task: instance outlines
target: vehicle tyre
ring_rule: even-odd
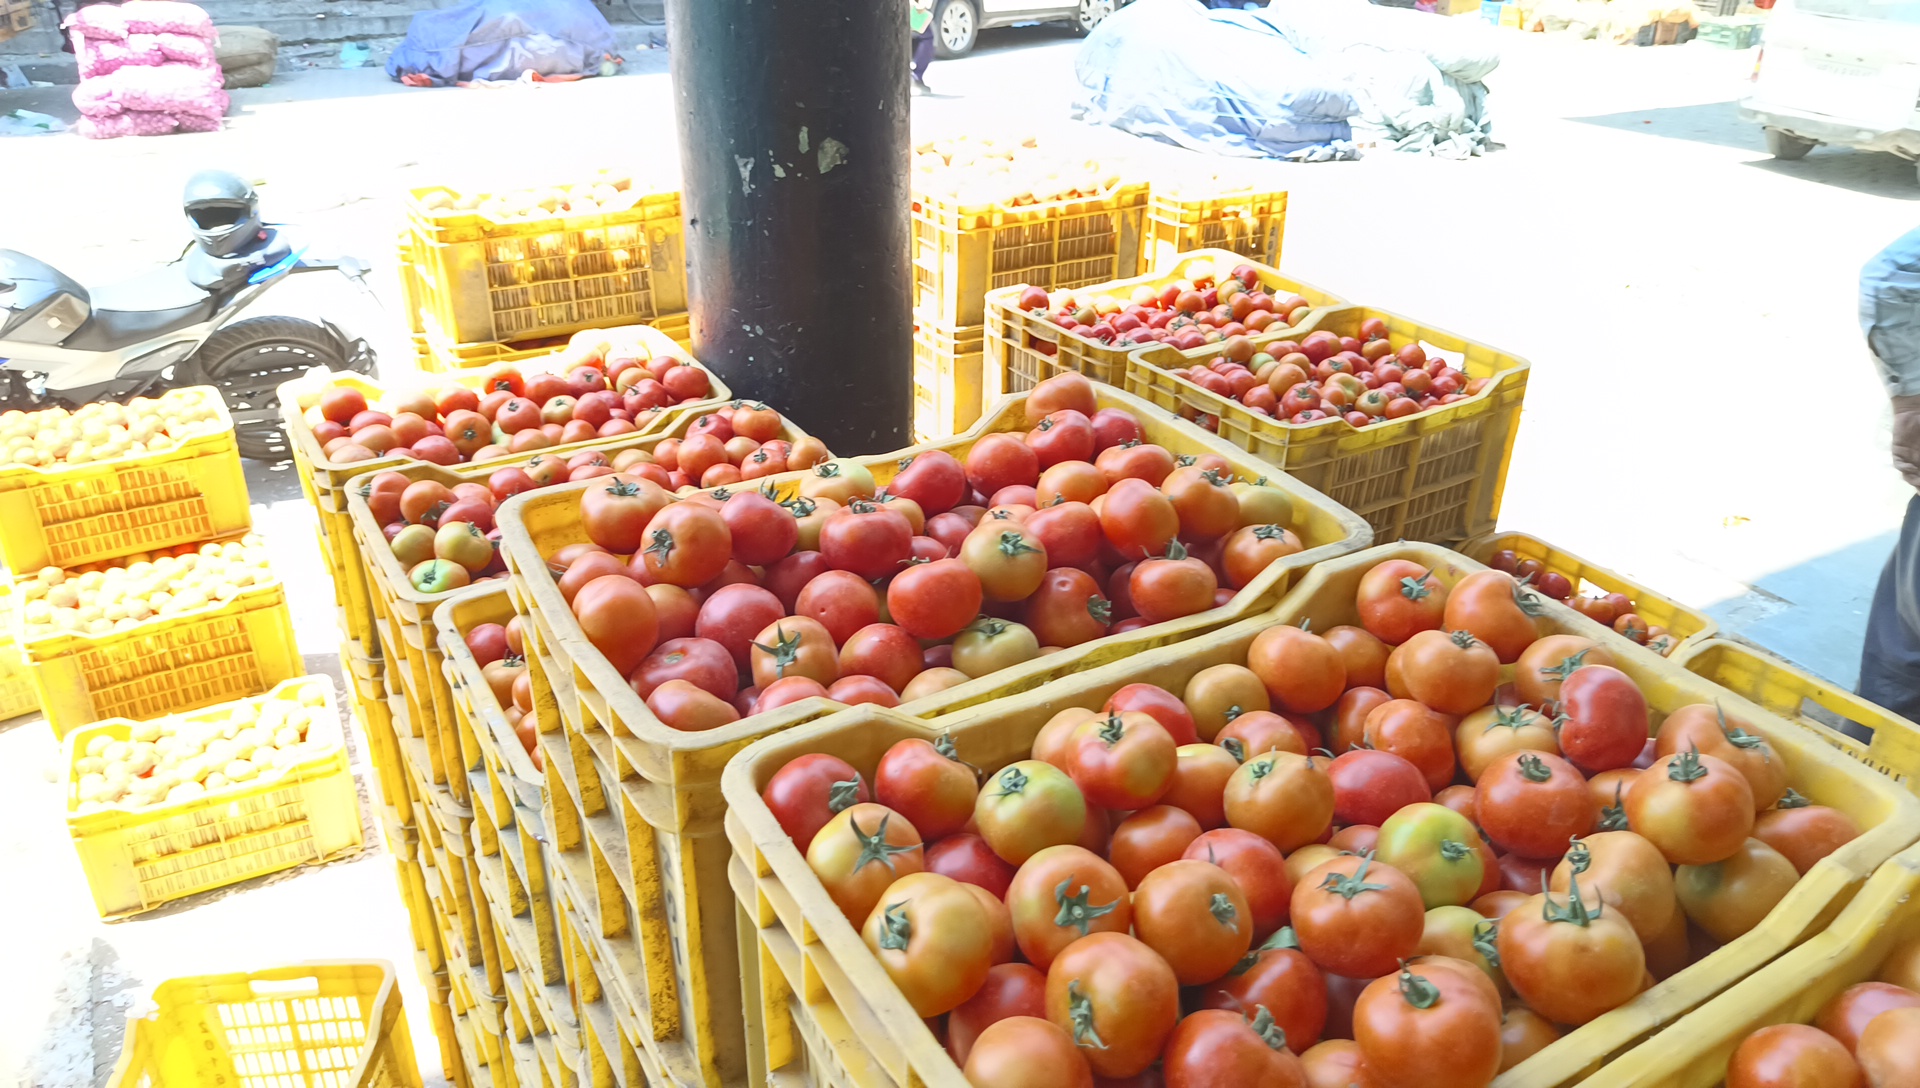
[[[980,26],[980,15],[973,0],[938,0],[933,17],[936,51],[936,56],[943,59],[954,59],[969,54],[976,45]]]
[[[280,425],[278,387],[317,366],[332,370],[349,369],[349,349],[334,332],[316,323],[292,317],[274,316],[237,321],[214,332],[193,356],[188,381],[209,383],[220,391],[234,422],[239,453],[249,459],[276,461],[289,456],[288,440]]]
[[[1077,15],[1072,25],[1075,32],[1083,36],[1089,33],[1102,21],[1113,13],[1116,7],[1115,0],[1079,0]]]
[[[1785,161],[1796,161],[1802,159],[1816,146],[1816,142],[1804,139],[1779,129],[1767,128],[1764,132],[1767,149],[1774,158]]]

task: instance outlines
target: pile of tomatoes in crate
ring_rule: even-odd
[[[1167,1086],[1369,1084],[1395,1088],[1467,1088],[1490,1079],[1758,924],[1813,864],[1862,832],[1850,816],[1794,793],[1783,756],[1747,723],[1708,704],[1676,707],[1650,737],[1648,701],[1604,645],[1539,629],[1526,588],[1505,571],[1475,571],[1450,588],[1412,561],[1385,559],[1359,582],[1356,627],[1267,626],[1250,640],[1244,664],[1218,663],[1194,674],[1180,695],[1142,683],[1119,688],[1101,709],[1065,708],[1039,730],[1029,757],[982,776],[948,744],[906,739],[889,749],[870,778],[832,754],[803,755],[774,774],[762,796],[831,896],[918,1013],[930,1019],[977,1088],[1054,1088],[1158,1074]]]
[[[1663,656],[1670,656],[1680,640],[1662,626],[1650,624],[1637,613],[1634,602],[1627,594],[1616,592],[1593,595],[1575,593],[1575,585],[1566,575],[1548,569],[1538,560],[1519,557],[1513,549],[1500,549],[1490,557],[1488,566],[1515,575],[1545,596],[1567,604],[1582,614]]]
[[[1445,358],[1412,341],[1393,348],[1385,321],[1373,316],[1360,322],[1357,336],[1342,336],[1330,330],[1313,330],[1297,341],[1283,340],[1258,346],[1244,334],[1224,340],[1219,357],[1175,372],[1178,376],[1222,397],[1233,399],[1259,414],[1299,425],[1339,417],[1356,427],[1408,417],[1431,408],[1463,400],[1480,392],[1489,379],[1470,377]]]
[[[544,754],[537,746],[537,719],[533,711],[531,680],[526,664],[526,651],[522,635],[524,620],[516,615],[505,624],[487,623],[477,625],[465,634],[464,640],[497,704],[507,715],[518,741],[539,770],[544,770]]]
[[[524,466],[498,468],[483,482],[446,483],[430,479],[415,480],[398,470],[375,473],[356,485],[414,589],[427,593],[446,592],[505,573],[494,516],[499,504],[514,495],[562,483],[606,476],[655,482],[660,486],[691,487],[680,468],[682,452],[704,458],[712,451],[720,465],[738,471],[756,457],[777,458],[784,466],[795,454],[825,459],[828,451],[814,438],[791,443],[773,437],[763,441],[734,433],[736,420],[757,434],[779,435],[784,424],[779,414],[766,406],[736,402],[695,419],[685,440],[665,439],[651,449],[633,448],[610,453],[600,449],[532,456]]]
[[[586,635],[664,723],[679,729],[704,730],[812,696],[893,706],[1069,646],[1215,608],[1277,560],[1301,550],[1288,493],[1269,485],[1236,481],[1226,460],[1207,456],[1183,465],[1167,448],[1143,442],[1140,422],[1124,410],[1098,408],[1088,380],[1073,373],[1042,382],[1027,398],[1028,433],[983,435],[961,459],[934,447],[912,454],[882,492],[858,460],[826,460],[798,483],[799,495],[783,504],[758,491],[725,489],[675,498],[653,480],[622,473],[581,492],[580,516],[589,541],[553,556],[561,589]]]
[[[323,391],[308,424],[329,460],[344,463],[399,455],[441,465],[480,461],[643,430],[671,406],[712,397],[712,377],[698,365],[671,353],[651,354],[645,346],[614,337],[604,342],[583,342],[576,336],[576,344],[557,357],[573,365],[564,371],[528,371],[508,363],[486,373],[482,391],[454,383],[432,393],[422,390],[394,391],[381,398],[381,408],[370,407],[361,390],[337,384]]]
[[[1843,990],[1820,1009],[1812,1024],[1778,1024],[1762,1028],[1745,1038],[1730,1057],[1725,1088],[1784,1088],[1800,1084],[1834,1088],[1901,1088],[1920,1084],[1920,940],[1909,940],[1891,950],[1874,979]]]
[[[1052,296],[1042,287],[1028,287],[1019,295],[1018,308],[1042,316],[1061,329],[1107,344],[1142,345],[1163,342],[1184,350],[1261,333],[1271,326],[1284,328],[1301,323],[1311,312],[1311,304],[1298,294],[1277,298],[1263,290],[1256,269],[1242,264],[1215,284],[1211,267],[1201,260],[1188,269],[1195,276],[1158,286],[1137,285],[1125,301],[1111,295],[1068,290]]]

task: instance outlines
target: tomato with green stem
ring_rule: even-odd
[[[1214,607],[1218,581],[1214,571],[1202,560],[1191,555],[1179,540],[1168,542],[1164,556],[1151,556],[1136,564],[1129,578],[1129,597],[1139,617],[1149,623],[1157,623],[1199,613]]]
[[[1038,589],[1049,568],[1047,552],[1037,539],[1023,527],[1007,522],[987,519],[970,533],[960,548],[959,557],[980,581],[984,596],[989,600],[1008,602],[1025,600]]]
[[[1181,856],[1186,859],[1202,861],[1218,866],[1238,884],[1247,901],[1252,942],[1261,942],[1284,926],[1288,918],[1293,885],[1285,867],[1285,857],[1270,842],[1253,833],[1231,828],[1219,828],[1201,834],[1188,843]]]
[[[1550,876],[1549,889],[1556,893],[1566,894],[1575,875],[1585,878],[1589,895],[1627,921],[1644,944],[1654,942],[1666,929],[1676,908],[1674,873],[1656,847],[1644,838],[1627,830],[1601,832],[1575,840]]]
[[[1576,670],[1562,683],[1559,698],[1559,742],[1563,755],[1588,774],[1631,766],[1644,749],[1649,735],[1647,703],[1634,680],[1626,674],[1611,666],[1591,664]]]
[[[1307,1088],[1306,1073],[1289,1047],[1289,1040],[1269,1010],[1258,1007],[1249,1014],[1215,1009],[1198,1011],[1182,1019],[1169,1038],[1161,1065],[1166,1088],[1235,1088],[1257,1085],[1267,1088]]]
[[[1350,978],[1376,978],[1390,972],[1400,961],[1414,954],[1424,929],[1425,910],[1418,890],[1409,878],[1392,867],[1379,864],[1369,855],[1336,857],[1309,872],[1294,889],[1290,906],[1291,920],[1302,949],[1321,969]]]
[[[1223,807],[1229,825],[1261,836],[1285,853],[1316,841],[1327,832],[1334,814],[1334,785],[1324,769],[1308,758],[1283,751],[1251,756],[1230,778],[1223,795]]]
[[[1239,500],[1229,487],[1231,473],[1224,474],[1191,465],[1174,469],[1161,484],[1161,490],[1174,506],[1179,521],[1181,538],[1195,542],[1219,540],[1241,527]]]
[[[1157,720],[1142,712],[1113,712],[1092,727],[1078,733],[1068,753],[1068,770],[1089,804],[1110,810],[1133,811],[1155,804],[1166,791],[1177,760],[1175,740]]]
[[[842,511],[826,519],[820,529],[819,550],[832,568],[849,572],[870,582],[893,574],[911,554],[912,525],[904,514],[873,502],[855,499]]]
[[[1369,983],[1354,1006],[1354,1035],[1370,1076],[1383,1083],[1422,1088],[1484,1088],[1499,1070],[1501,1056],[1501,1005],[1497,991],[1481,972],[1469,965],[1444,956],[1409,962]]]
[[[796,676],[806,677],[826,686],[839,679],[838,652],[827,629],[817,621],[803,617],[787,617],[775,621],[760,631],[750,642],[750,668],[755,685],[764,690],[780,679]]]
[[[1616,662],[1610,652],[1591,640],[1575,635],[1554,634],[1542,637],[1527,648],[1514,664],[1514,689],[1523,703],[1542,708],[1558,701],[1562,682],[1576,670],[1586,665],[1616,666]]]
[[[1180,1017],[1178,980],[1163,958],[1139,940],[1121,933],[1096,933],[1070,944],[1054,961],[1048,971],[1046,997],[1048,1019],[1066,1030],[1097,1076],[1120,1079],[1142,1073],[1159,1058]]]
[[[1012,764],[988,777],[976,799],[974,813],[977,830],[996,854],[1009,863],[1019,866],[1043,848],[1077,842],[1088,822],[1088,804],[1073,780],[1061,769],[1039,760],[1024,760]]]
[[[1288,1048],[1298,1055],[1317,1044],[1328,1020],[1328,994],[1323,973],[1300,949],[1292,929],[1282,927],[1239,960],[1226,974],[1206,987],[1199,998],[1200,1008],[1229,1010],[1244,1015],[1254,1015],[1257,1009],[1265,1008],[1285,1035]]]
[[[1436,711],[1457,716],[1471,713],[1490,703],[1499,684],[1501,664],[1493,649],[1464,630],[1448,632],[1436,629],[1416,633],[1394,651],[1393,656],[1401,659],[1400,667],[1411,696]]]
[[[1790,787],[1775,807],[1757,814],[1752,836],[1777,850],[1790,861],[1802,876],[1821,860],[1863,833],[1858,823],[1850,815],[1831,807],[1812,804]]]
[[[1463,718],[1455,731],[1455,748],[1461,769],[1475,783],[1494,760],[1511,752],[1532,751],[1560,755],[1554,720],[1528,706],[1490,705]]]
[[[938,874],[919,872],[903,876],[886,887],[860,930],[864,942],[919,1017],[938,1016],[955,1008],[978,990],[992,966],[992,935],[989,916],[968,886]]]
[[[1515,992],[1527,1005],[1556,1024],[1582,1025],[1636,997],[1646,974],[1645,952],[1631,925],[1618,914],[1582,895],[1578,874],[1572,874],[1564,903],[1547,892],[1532,896],[1501,920],[1497,945],[1501,966]]]
[[[732,557],[731,532],[725,520],[715,508],[687,502],[675,502],[661,509],[647,525],[644,545],[635,555],[635,563],[642,567],[648,579],[691,589],[706,584],[719,575]]]
[[[1444,905],[1426,911],[1422,938],[1417,951],[1422,956],[1446,956],[1474,966],[1487,976],[1504,998],[1512,992],[1500,968],[1497,947],[1498,921],[1486,918],[1469,907]]]
[[[1757,810],[1769,809],[1786,794],[1788,786],[1788,772],[1785,760],[1766,738],[1753,730],[1749,722],[1727,714],[1720,705],[1692,704],[1676,709],[1663,721],[1655,737],[1656,756],[1670,756],[1691,748],[1729,763],[1747,779]]]
[[[1546,611],[1536,594],[1508,573],[1496,569],[1471,573],[1457,583],[1448,594],[1443,614],[1444,629],[1451,631],[1465,630],[1492,649],[1501,664],[1513,664],[1526,649],[1541,636],[1537,619]]]
[[[1443,623],[1448,590],[1428,569],[1410,561],[1394,559],[1378,563],[1362,577],[1356,596],[1357,609],[1363,628],[1390,645],[1401,645],[1421,631],[1439,629]]]
[[[1245,525],[1228,534],[1221,556],[1221,566],[1229,586],[1237,590],[1249,585],[1274,563],[1304,550],[1304,545],[1294,532],[1278,524]]]
[[[1728,943],[1757,927],[1777,904],[1790,892],[1801,875],[1784,856],[1760,840],[1748,838],[1734,854],[1718,862],[1701,865],[1680,865],[1672,876],[1679,905],[1690,921],[1718,942]]]
[[[1036,635],[1025,625],[983,616],[971,624],[954,639],[952,650],[952,666],[969,677],[976,678],[1032,660],[1039,654],[1040,646]]]
[[[1478,831],[1468,819],[1441,805],[1429,802],[1407,806],[1394,813],[1380,827],[1375,852],[1376,860],[1401,872],[1415,885],[1426,909],[1442,906],[1462,906],[1476,897],[1484,874],[1484,865],[1476,845]]]
[[[1024,614],[1025,622],[1042,646],[1072,647],[1107,636],[1112,622],[1112,605],[1105,596],[1098,581],[1084,571],[1070,567],[1057,567],[1047,572],[1040,585],[1026,603]]]
[[[883,755],[874,773],[875,800],[907,817],[924,837],[933,841],[961,831],[972,817],[978,789],[978,769],[960,759],[950,733],[943,733],[931,741],[912,737],[895,743]]]
[[[1271,708],[1270,696],[1258,676],[1242,665],[1228,663],[1210,666],[1199,671],[1187,682],[1182,698],[1194,722],[1198,739],[1211,742],[1229,722],[1248,711],[1265,711]]]
[[[1497,846],[1526,858],[1555,858],[1563,854],[1572,838],[1589,833],[1595,824],[1598,810],[1584,778],[1568,761],[1544,752],[1518,751],[1502,756],[1489,765],[1476,784],[1476,810],[1482,827]]]
[[[1726,859],[1740,850],[1754,826],[1752,792],[1746,778],[1733,766],[1714,757],[1690,750],[1658,759],[1635,779],[1625,798],[1629,827],[1652,843],[1674,865],[1706,865]]]
[[[1133,896],[1133,926],[1136,937],[1166,959],[1182,985],[1198,985],[1222,977],[1252,946],[1252,923],[1245,895],[1234,878],[1218,866],[1201,860],[1177,860],[1156,868],[1143,878]]]
[[[841,811],[872,799],[867,784],[857,770],[840,758],[813,752],[791,760],[772,776],[762,791],[763,799],[785,832],[804,856],[817,832]]]
[[[898,877],[924,871],[924,854],[921,837],[909,821],[889,808],[875,803],[858,803],[837,813],[817,832],[806,853],[808,864],[834,902],[856,926],[863,925],[886,890]]]
[[[582,525],[588,539],[612,552],[631,554],[646,545],[648,524],[659,511],[672,502],[672,496],[663,489],[649,482],[638,482],[615,477],[604,485],[594,485],[581,492],[580,506]]]

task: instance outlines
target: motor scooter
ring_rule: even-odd
[[[275,461],[287,455],[287,444],[279,422],[278,386],[316,366],[370,374],[376,360],[370,348],[332,324],[285,316],[239,317],[261,295],[294,274],[337,270],[365,290],[365,264],[351,257],[311,258],[291,244],[283,228],[260,221],[251,186],[231,175],[207,172],[189,183],[186,205],[196,239],[174,262],[128,281],[88,288],[43,261],[13,250],[0,249],[0,410],[79,406],[101,400],[121,401],[182,386],[212,385],[221,391],[234,422],[241,455]]]

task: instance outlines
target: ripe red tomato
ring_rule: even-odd
[[[1045,974],[1033,966],[1022,963],[1004,963],[992,967],[979,990],[948,1015],[946,1041],[947,1049],[957,1063],[964,1066],[976,1041],[986,1028],[1011,1017],[1036,1017],[1044,1021],[1045,1010],[1044,1001]],[[1066,1052],[1085,1065],[1067,1039]]]
[[[1777,850],[1793,864],[1797,872],[1804,876],[1818,861],[1861,835],[1859,824],[1845,813],[1830,807],[1806,804],[1797,794],[1791,794],[1775,808],[1759,813],[1756,818],[1752,836]]]
[[[1327,773],[1312,760],[1291,753],[1273,752],[1250,758],[1230,778],[1222,799],[1229,825],[1259,835],[1286,853],[1319,839],[1330,827],[1334,809],[1334,789]]]
[[[1496,945],[1503,970],[1514,990],[1534,1010],[1557,1024],[1581,1025],[1627,1002],[1640,992],[1646,973],[1645,951],[1632,927],[1616,913],[1591,910],[1589,901],[1583,898],[1576,875],[1564,900],[1545,893],[1531,897],[1502,919]]]
[[[878,504],[857,500],[842,511],[826,519],[821,527],[819,549],[833,569],[852,572],[868,582],[893,574],[911,554],[912,527],[906,515]]]
[[[1202,830],[1222,828],[1226,823],[1223,799],[1226,785],[1240,764],[1226,749],[1217,745],[1196,743],[1183,745],[1176,749],[1176,766],[1166,792],[1161,799],[1162,803],[1178,808],[1190,814]]]
[[[1152,555],[1163,555],[1179,530],[1179,516],[1170,500],[1152,485],[1140,480],[1128,478],[1114,483],[1102,498],[1099,513],[1102,530],[1109,543],[1125,558],[1136,560]]]
[[[1861,1070],[1847,1047],[1819,1028],[1801,1024],[1776,1024],[1759,1029],[1743,1040],[1732,1056],[1727,1071],[1726,1088],[1798,1088],[1803,1085],[1831,1086],[1835,1088],[1865,1088]]]
[[[972,1046],[963,1073],[970,1084],[989,1084],[1005,1088],[1092,1088],[1095,1084],[1089,1063],[1074,1043],[1069,1032],[1046,1019],[1021,1015],[1003,1018],[981,1031]]]
[[[980,578],[960,559],[947,559],[909,566],[889,582],[886,596],[888,611],[894,622],[917,638],[935,640],[951,638],[969,625],[979,613],[983,595]]]
[[[1482,1088],[1498,1073],[1502,1057],[1500,997],[1495,987],[1476,967],[1447,957],[1425,957],[1369,984],[1356,1002],[1353,1016],[1355,1037],[1371,1078],[1408,1088]]]
[[[1047,972],[1046,1003],[1049,1020],[1067,1030],[1095,1073],[1103,1077],[1130,1077],[1141,1072],[1158,1059],[1179,1019],[1179,985],[1172,970],[1160,956],[1138,940],[1121,933],[1097,933],[1072,943],[1057,957]]]
[[[1204,861],[1220,867],[1238,884],[1247,901],[1252,942],[1263,942],[1287,923],[1293,886],[1285,867],[1285,859],[1278,849],[1258,835],[1232,828],[1223,828],[1202,833],[1190,842],[1182,855],[1186,859]]]
[[[752,639],[750,654],[751,673],[755,684],[764,692],[782,678],[805,677],[825,686],[839,679],[838,655],[830,636],[822,624],[804,617],[786,617],[769,624]]]
[[[1752,729],[1749,723],[1727,714],[1718,706],[1692,704],[1676,709],[1663,721],[1657,734],[1655,751],[1658,756],[1673,755],[1691,748],[1729,763],[1748,780],[1758,810],[1770,809],[1786,794],[1788,782],[1785,762],[1767,739]]]
[[[1443,628],[1450,631],[1465,630],[1494,650],[1501,664],[1512,664],[1540,635],[1537,618],[1544,611],[1536,594],[1524,587],[1509,573],[1497,570],[1470,573],[1448,592],[1443,615]]]
[[[1402,756],[1366,748],[1357,748],[1342,754],[1329,763],[1327,772],[1334,791],[1334,818],[1343,825],[1379,825],[1402,807],[1432,800],[1433,792],[1421,770]]]
[[[968,451],[964,462],[967,482],[982,495],[990,495],[1004,487],[1019,485],[1033,486],[1037,482],[1041,466],[1036,452],[1018,437],[1008,434],[997,433],[984,436]]]
[[[1490,703],[1500,680],[1500,661],[1493,649],[1466,631],[1445,632],[1438,629],[1416,632],[1391,655],[1400,660],[1400,671],[1411,697],[1441,713],[1457,716],[1468,714]]]
[[[1194,718],[1185,703],[1165,690],[1150,684],[1136,683],[1126,685],[1115,691],[1102,706],[1102,712],[1137,712],[1146,714],[1159,723],[1178,744],[1190,744],[1198,740]]]
[[[1628,831],[1607,831],[1576,840],[1562,860],[1552,869],[1549,890],[1565,895],[1576,872],[1580,874],[1587,896],[1623,917],[1646,945],[1654,944],[1672,921],[1676,908],[1674,875],[1660,852],[1643,837]]]
[[[778,598],[771,592],[757,585],[739,583],[724,586],[715,591],[701,604],[696,621],[696,637],[715,641],[725,648],[741,671],[749,671],[754,638],[787,614]]]
[[[1889,1088],[1920,1083],[1920,1008],[1901,1008],[1887,1011],[1870,1022],[1860,1036],[1856,1049],[1857,1060],[1868,1084],[1874,1088]]]
[[[1182,985],[1198,985],[1220,978],[1248,952],[1252,937],[1251,914],[1244,894],[1235,879],[1219,866],[1200,860],[1176,860],[1151,871],[1141,880],[1133,898],[1133,923],[1135,935],[1167,961]]]
[[[1172,736],[1151,716],[1141,712],[1113,713],[1090,728],[1077,734],[1068,752],[1068,770],[1089,804],[1106,809],[1133,811],[1154,804],[1167,789],[1176,761],[1176,744]]]
[[[608,574],[587,582],[574,597],[571,608],[584,635],[622,677],[628,675],[652,652],[658,636],[658,622],[650,596],[637,582],[623,574]]]
[[[858,632],[880,621],[880,600],[874,588],[858,575],[844,570],[830,570],[815,576],[800,589],[794,601],[793,614],[817,621],[825,628],[836,644],[844,644]]]
[[[1329,1016],[1327,986],[1321,971],[1299,948],[1291,930],[1280,930],[1269,940],[1253,950],[1220,979],[1201,991],[1200,1007],[1210,1009],[1223,1009],[1241,1012],[1265,1008],[1284,1032],[1288,1049],[1300,1055],[1319,1042]]]
[[[1277,524],[1246,525],[1233,531],[1226,539],[1222,552],[1222,567],[1228,585],[1235,589],[1243,588],[1250,584],[1273,563],[1304,550],[1303,542],[1291,530]]]
[[[1292,924],[1303,952],[1324,970],[1351,978],[1377,978],[1393,971],[1400,961],[1416,954],[1424,929],[1425,910],[1417,887],[1403,874],[1368,857],[1343,855],[1312,869],[1294,888],[1290,906]]]
[[[1190,1014],[1180,1022],[1168,1040],[1162,1064],[1166,1088],[1238,1088],[1255,1084],[1275,1088],[1308,1088],[1305,1071],[1289,1048],[1289,1042],[1269,1011],[1263,1008],[1253,1014],[1251,1020],[1236,1011],[1204,1010]]]
[[[1512,853],[1531,858],[1556,858],[1565,852],[1571,839],[1589,833],[1597,817],[1597,807],[1584,779],[1569,762],[1548,753],[1517,751],[1494,760],[1476,783],[1476,810],[1482,828],[1495,844]]]
[[[1048,570],[1049,560],[1047,550],[1025,527],[986,518],[963,542],[958,557],[978,577],[985,599],[1003,602],[1021,601],[1029,597],[1038,589]]]
[[[1040,420],[1026,436],[1026,444],[1033,449],[1043,470],[1059,463],[1073,461],[1090,461],[1095,455],[1095,442],[1092,424],[1087,415],[1072,409],[1064,409],[1052,413]]]
[[[839,656],[839,669],[842,677],[867,676],[878,679],[896,693],[903,693],[906,687],[923,669],[923,659],[917,640],[900,628],[889,624],[874,623],[861,628],[844,641]]]
[[[646,533],[647,545],[634,556],[635,564],[642,567],[648,580],[692,588],[705,584],[720,574],[732,557],[730,531],[717,509],[695,503],[675,502],[660,510],[648,525]]]
[[[779,561],[793,550],[798,541],[798,528],[791,514],[777,503],[758,492],[745,491],[732,494],[720,507],[720,512],[729,529],[734,558],[751,566],[766,567]]]
[[[916,502],[929,518],[950,511],[964,499],[967,485],[965,470],[951,454],[941,450],[926,450],[903,460],[886,489],[889,494]]]
[[[1754,827],[1752,792],[1745,778],[1729,764],[1714,757],[1689,751],[1661,758],[1639,775],[1626,793],[1626,810],[1630,828],[1653,843],[1670,862],[1679,865],[1708,865],[1728,858],[1739,851]]]
[[[1107,636],[1113,609],[1095,579],[1084,571],[1070,567],[1056,567],[1046,573],[1037,589],[1027,600],[1024,615],[1025,622],[1042,646],[1070,647]]]
[[[1550,702],[1557,702],[1562,682],[1576,670],[1586,665],[1617,665],[1611,653],[1591,640],[1572,635],[1555,634],[1542,637],[1526,649],[1515,664],[1514,682],[1520,703],[1543,708]]]
[[[960,831],[971,820],[978,787],[977,770],[957,757],[950,734],[943,734],[934,741],[911,738],[896,742],[882,757],[875,771],[874,787],[875,799],[907,817],[924,836],[936,840]]]
[[[1135,566],[1129,581],[1129,596],[1139,616],[1149,623],[1157,623],[1199,613],[1213,607],[1218,581],[1212,569],[1201,559],[1190,556],[1179,540],[1170,541],[1164,557],[1149,557]]]
[[[1368,714],[1363,731],[1363,742],[1367,747],[1400,756],[1415,765],[1423,775],[1431,792],[1443,789],[1454,780],[1455,768],[1453,740],[1457,719],[1412,699],[1395,699],[1379,705]]]
[[[1873,1021],[1883,1014],[1894,1009],[1920,1007],[1920,994],[1885,982],[1863,982],[1847,988],[1822,1007],[1814,1020],[1814,1026],[1831,1036],[1851,1053],[1857,1053],[1862,1034]]]
[[[1202,832],[1199,822],[1186,810],[1167,804],[1158,804],[1131,813],[1114,828],[1107,849],[1108,859],[1121,874],[1129,888],[1137,888],[1146,875],[1161,866],[1180,859],[1187,848]]]
[[[1281,624],[1262,630],[1254,639],[1247,650],[1247,665],[1264,683],[1276,708],[1302,714],[1314,713],[1336,704],[1346,686],[1345,666],[1339,652],[1323,638],[1303,629]]]
[[[978,832],[1002,859],[1018,866],[1043,848],[1077,842],[1088,821],[1088,804],[1075,783],[1063,770],[1039,760],[1018,761],[994,774],[983,786],[976,799],[974,818]]]
[[[1126,881],[1111,864],[1079,845],[1057,845],[1040,850],[1019,867],[1005,895],[1012,917],[1015,938],[1022,955],[1043,972],[1068,945],[1090,934],[1103,932],[1128,933],[1133,922],[1133,911]]]
[[[815,753],[800,756],[789,762],[772,776],[762,791],[763,799],[783,829],[804,855],[817,833],[833,816],[857,803],[872,800],[867,785],[858,771],[844,761],[829,755]]]
[[[1159,486],[1173,504],[1179,519],[1181,537],[1191,542],[1203,542],[1223,538],[1241,527],[1240,501],[1229,487],[1231,473],[1223,474],[1203,469],[1196,464],[1174,469]]]
[[[1420,631],[1439,629],[1443,624],[1448,589],[1426,569],[1408,560],[1386,560],[1370,569],[1360,582],[1356,596],[1358,614],[1365,629],[1390,645],[1400,645]]]
[[[1589,774],[1632,766],[1645,746],[1648,735],[1647,702],[1632,679],[1618,670],[1604,665],[1590,665],[1574,671],[1561,685],[1560,708],[1563,719],[1558,728],[1559,745],[1567,758]],[[1784,788],[1784,770],[1780,779]]]
[[[629,677],[630,687],[644,700],[660,685],[675,679],[686,680],[724,700],[731,700],[738,691],[738,668],[726,648],[713,640],[704,638],[677,638],[659,644]]]
[[[835,814],[815,835],[806,853],[808,863],[833,901],[857,927],[864,924],[895,879],[925,869],[921,836],[908,820],[884,806],[872,803],[857,803]]]
[[[1004,897],[1015,873],[1015,868],[997,856],[980,836],[964,833],[948,836],[931,845],[926,852],[926,869],[980,887],[998,897]]]
[[[918,872],[901,877],[888,887],[861,929],[862,939],[919,1016],[938,1016],[959,1005],[982,986],[992,965],[992,933],[990,917],[969,887],[937,874]]]

